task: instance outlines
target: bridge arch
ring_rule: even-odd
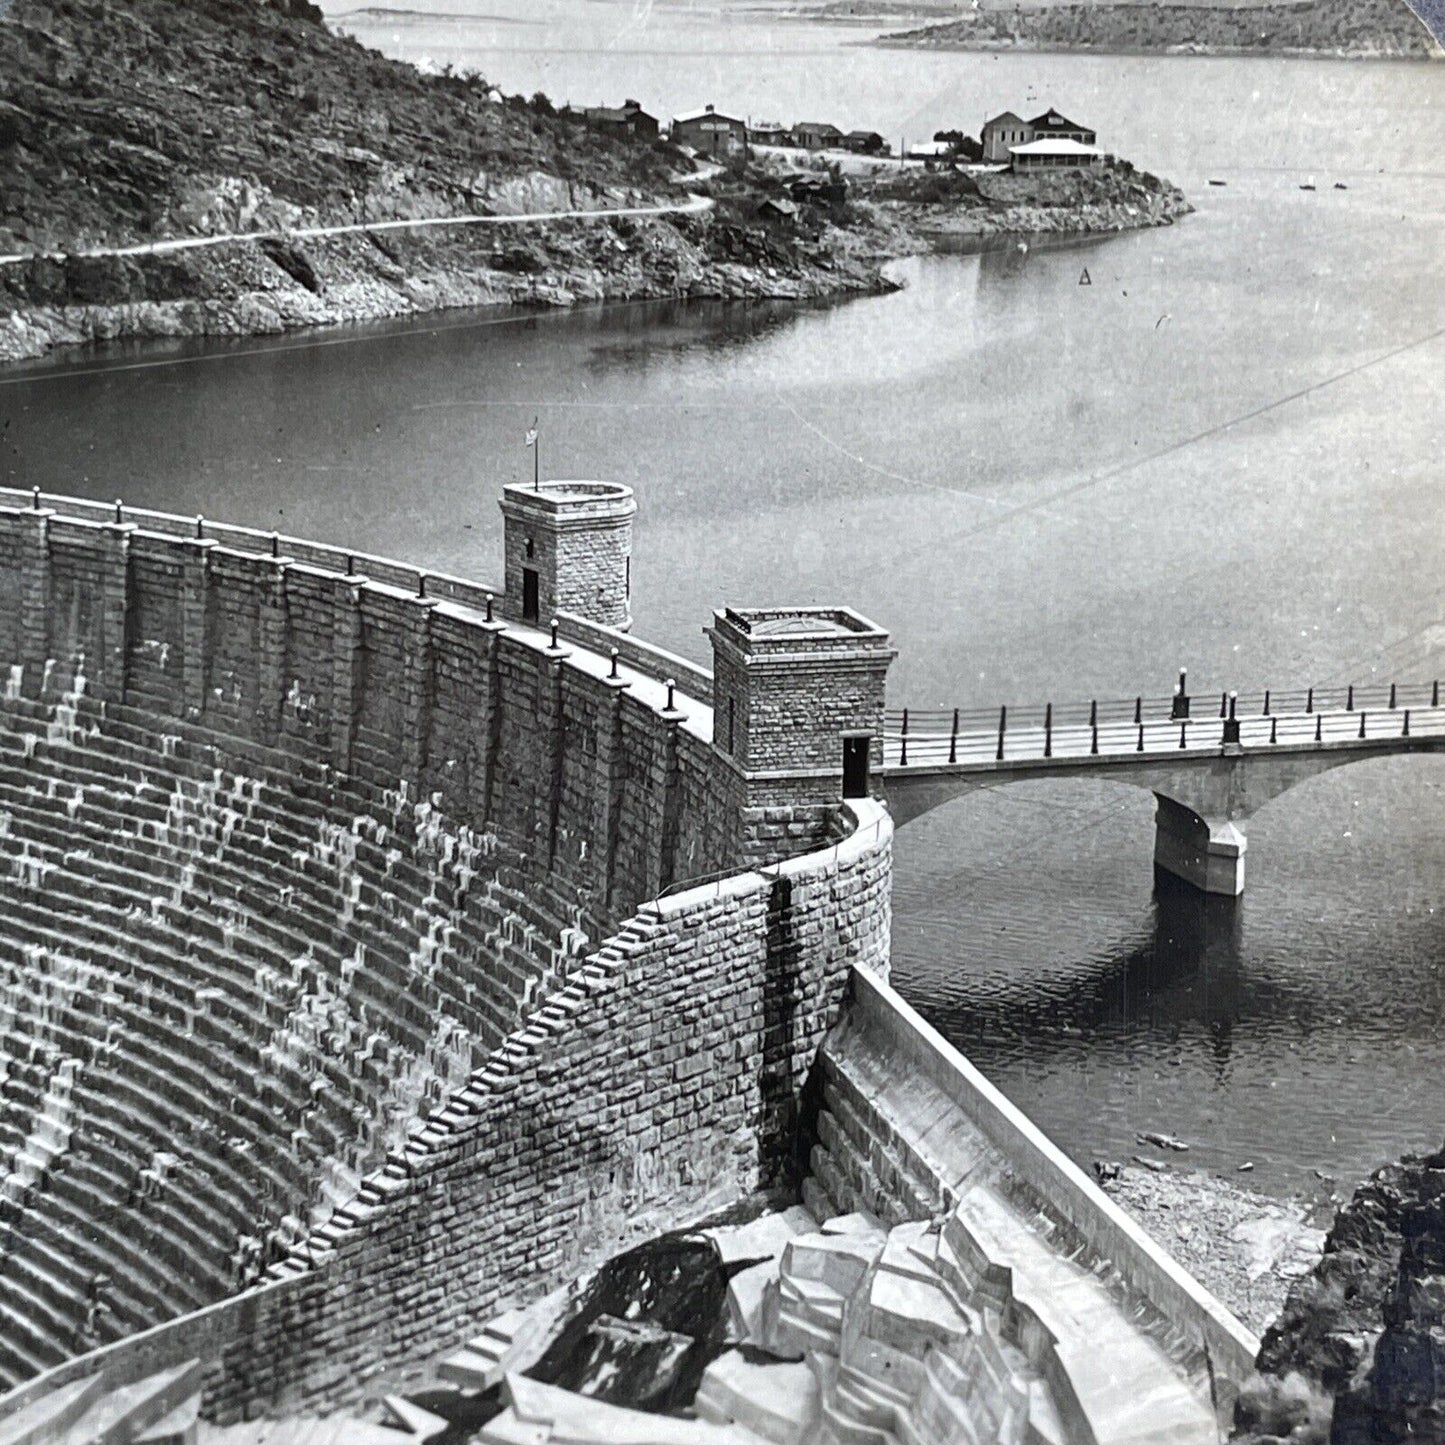
[[[1243,891],[1247,838],[1241,825],[1263,807],[1300,784],[1337,769],[1387,756],[1442,750],[1445,735],[1432,734],[1284,746],[1248,747],[1225,745],[1216,750],[1133,755],[1044,757],[1004,762],[885,767],[879,778],[897,828],[945,804],[983,788],[996,789],[1027,781],[1098,778],[1149,790],[1156,798],[1155,865],[1208,893],[1236,896]]]

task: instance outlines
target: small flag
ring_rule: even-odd
[[[538,439],[538,430],[535,417],[534,422],[532,427],[527,430],[525,437],[525,445],[530,448],[536,446]]]

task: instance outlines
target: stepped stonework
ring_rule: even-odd
[[[725,608],[712,619],[713,672],[630,636],[632,492],[600,481],[505,489],[505,587],[496,589],[292,538],[109,505],[0,490],[0,1391],[0,1441],[247,1439],[260,1416],[312,1420],[339,1410],[378,1409],[390,1379],[445,1356],[454,1379],[507,1386],[521,1439],[590,1439],[605,1426],[516,1371],[526,1309],[634,1244],[732,1207],[808,1203],[806,1236],[770,1255],[736,1342],[777,1354],[767,1389],[807,1400],[810,1415],[763,1432],[784,1445],[1144,1439],[1107,1391],[1132,1371],[1170,1439],[1193,1440],[1228,1413],[1257,1343],[887,989],[892,822],[877,792],[889,637],[847,607]],[[757,1437],[728,1410],[748,1371],[720,1360],[686,1427],[743,1442]],[[424,1408],[387,1396],[396,1429],[426,1439],[442,1427]],[[618,1438],[670,1439],[655,1417],[628,1418]],[[1103,1374],[1087,1337],[1117,1338]],[[338,1416],[337,1440],[382,1428]]]

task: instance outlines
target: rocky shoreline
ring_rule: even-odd
[[[1256,1380],[1241,1401],[1235,1438],[1256,1445],[1272,1445],[1280,1439],[1341,1445],[1389,1445],[1445,1439],[1445,1150],[1428,1156],[1407,1156],[1374,1172],[1335,1217],[1318,1264],[1292,1286],[1284,1310],[1263,1337]]]
[[[1201,1171],[1158,1172],[1127,1165],[1115,1177],[1101,1181],[1105,1192],[1143,1225],[1150,1235],[1257,1335],[1263,1335],[1280,1315],[1291,1289],[1316,1268],[1327,1235],[1309,1223],[1310,1206],[1302,1200],[1283,1201],[1239,1187],[1230,1181]]]
[[[383,239],[365,234],[288,245],[246,242],[185,256],[183,276],[176,277],[176,258],[137,258],[128,264],[37,262],[26,267],[37,301],[0,314],[0,362],[35,359],[55,349],[118,340],[273,335],[304,328],[421,316],[463,308],[526,305],[561,307],[590,303],[674,298],[803,300],[890,290],[873,257],[855,257],[843,246],[827,265],[718,257],[682,224],[659,220],[616,224],[565,222],[489,237],[390,233]]]
[[[9,309],[0,313],[0,364],[38,359],[56,350],[113,341],[275,335],[300,329],[428,315],[456,309],[515,305],[562,307],[592,303],[670,299],[824,301],[897,290],[883,269],[887,262],[970,238],[1108,233],[1170,223],[1190,209],[1181,192],[1167,190],[1091,202],[1038,204],[1016,200],[980,205],[879,200],[855,205],[846,224],[826,224],[807,245],[785,244],[710,215],[578,221],[455,231],[364,233],[302,242],[250,241],[167,255],[93,259],[45,258],[8,268]]]

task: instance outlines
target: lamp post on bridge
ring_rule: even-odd
[[[1186,690],[1187,678],[1187,670],[1181,668],[1179,674],[1179,682],[1174,692],[1171,710],[1171,720],[1178,721],[1188,719],[1190,715],[1190,698]]]
[[[1224,722],[1222,734],[1222,745],[1227,749],[1242,751],[1240,722],[1237,716],[1237,693],[1232,691],[1228,696],[1228,714]]]

